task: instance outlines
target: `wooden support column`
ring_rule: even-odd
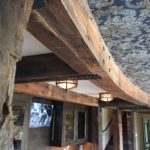
[[[134,119],[133,112],[123,112],[122,116],[122,120],[123,124],[122,123],[123,127],[123,149],[126,150],[135,150],[134,143]]]
[[[97,135],[98,131],[98,107],[91,107],[93,108],[89,108],[88,117],[88,123],[89,121],[88,126],[88,141],[91,143],[89,143],[84,146],[84,150],[98,150],[98,133]]]
[[[98,133],[97,135],[98,129],[98,118],[97,120],[98,112],[98,108],[96,107],[94,108],[92,108],[92,150],[98,150]],[[99,120],[102,121],[102,120],[103,119]],[[101,123],[102,125],[102,122]],[[102,146],[102,143],[101,144]]]
[[[119,145],[119,150],[123,150],[123,137],[122,124],[122,112],[120,111],[118,111],[118,125],[119,133],[118,131],[119,135],[119,143],[118,141]]]
[[[114,111],[113,118],[113,150],[123,150],[123,140],[122,125],[122,112],[118,111]]]
[[[97,107],[98,105],[98,100],[95,98],[82,94],[77,93],[70,91],[67,92],[63,89],[59,88],[55,86],[53,86],[47,83],[42,83],[42,82],[40,83],[33,83],[19,84],[15,84],[14,91],[14,92],[23,94],[30,95],[38,97],[42,97],[47,99],[61,101],[71,103],[81,104],[82,102],[82,105],[93,106]]]
[[[24,29],[25,29],[31,11],[32,3],[33,0],[0,0],[0,150],[13,150],[13,129],[12,114],[11,105],[12,101],[13,89],[15,73],[16,63],[20,58],[21,56],[21,49],[23,38]]]
[[[99,140],[98,145],[98,150],[103,150],[103,138],[102,125],[102,107],[99,106],[98,111],[98,142]]]
[[[133,103],[141,105],[149,106],[149,95],[134,85],[121,71],[114,61],[110,54],[108,49],[103,41],[104,41],[101,37],[98,29],[88,6],[87,0],[47,0],[46,6],[41,9],[32,13],[28,26],[28,30],[40,41],[46,46],[55,54],[77,72],[81,74],[96,74],[102,76],[102,80],[91,81],[96,85],[111,93],[115,96]]]

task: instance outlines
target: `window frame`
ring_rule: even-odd
[[[75,105],[66,103],[64,103],[63,108],[63,115],[62,130],[62,146],[71,145],[83,144],[84,143],[88,140],[87,139],[88,133],[87,135],[88,127],[88,110],[86,106]],[[66,113],[68,110],[71,111],[75,112],[74,113],[74,128],[73,126],[74,132],[73,139],[68,141],[67,142],[65,137],[66,135],[66,128],[65,124],[66,118]],[[84,127],[85,132],[83,133],[85,133],[85,137],[80,139],[78,137],[78,112],[84,112],[85,114],[85,129]]]

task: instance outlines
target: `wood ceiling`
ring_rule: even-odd
[[[94,84],[113,94],[116,97],[118,97],[127,101],[132,102],[137,104],[149,106],[150,96],[146,93],[141,90],[132,83],[130,81],[121,71],[114,61],[102,38],[98,29],[95,21],[85,0],[47,0],[46,6],[40,9],[33,11],[30,18],[27,29],[31,33],[41,42],[53,52],[57,56],[61,59],[79,74],[96,74],[103,77],[99,80],[93,81]]]
[[[98,75],[94,74],[80,74],[75,71],[55,55],[52,53],[48,54],[43,54],[31,56],[27,56],[23,57],[21,61],[17,63],[16,75],[15,80],[16,83],[24,83],[42,81],[49,81],[68,80],[98,80],[102,79],[102,77]]]

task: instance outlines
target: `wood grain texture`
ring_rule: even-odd
[[[13,122],[12,116],[13,118],[12,107],[12,99],[14,82],[15,76],[16,66],[16,62],[20,59],[20,55],[23,38],[23,34],[31,12],[32,2],[34,1],[30,0],[17,0],[13,1],[9,0],[1,0],[0,3],[0,94],[0,145],[0,149],[7,150],[12,150],[14,149],[13,142],[14,137],[13,132]]]
[[[77,75],[77,73],[61,60],[58,57],[51,53],[52,54],[44,54],[40,55],[28,56],[23,57],[21,61],[17,63],[16,77],[15,80],[16,83],[23,83],[41,81],[52,81],[64,78],[72,75]]]
[[[38,10],[38,12],[34,11],[30,19],[28,30],[43,43],[49,48],[59,57],[79,73],[90,73],[102,75],[103,79],[98,81],[93,81],[93,83],[107,91],[111,93],[115,96],[140,105],[145,105],[149,106],[150,96],[141,90],[132,83],[129,80],[121,71],[113,60],[113,59],[106,46],[99,32],[95,22],[88,6],[85,0],[48,0],[47,6],[42,9]]]
[[[49,54],[43,54],[31,56],[27,56],[23,57],[21,61],[17,63],[17,68],[16,72],[15,83],[27,83],[31,82],[48,81],[69,80],[97,80],[101,79],[101,77],[97,75],[89,74],[80,74],[75,71],[60,59],[55,55],[51,53]]]
[[[46,83],[28,83],[24,84],[15,84],[14,91],[14,92],[19,93],[30,95],[34,96],[41,97],[52,100],[62,101],[72,103],[80,104],[90,106],[98,106],[98,100],[95,98],[73,92],[69,91],[67,92],[64,90],[51,85]]]
[[[102,129],[103,131],[102,122],[102,109],[99,105],[98,110],[98,150],[103,150],[103,134]]]
[[[135,144],[135,135],[136,133],[134,131],[134,116],[133,112],[123,112],[122,115],[122,120],[123,136],[123,149],[126,150],[136,150],[134,146]]]
[[[113,127],[113,150],[123,150],[123,140],[122,125],[122,113],[118,111],[114,111],[113,114],[113,125],[112,123]]]

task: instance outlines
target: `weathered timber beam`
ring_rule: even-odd
[[[117,98],[113,99],[115,100],[109,102],[105,102],[101,101],[99,102],[101,107],[113,107],[111,108],[115,107],[114,108],[127,107],[125,108],[130,107],[134,107],[139,106],[133,103],[128,102]]]
[[[101,79],[101,77],[97,75],[93,75],[87,74],[86,75],[77,73],[60,59],[56,56],[54,54],[50,53],[51,54],[44,54],[31,56],[27,56],[23,57],[21,61],[17,63],[16,77],[15,82],[18,83],[23,83],[45,81],[72,80],[96,80]]]
[[[142,107],[139,106],[135,107],[120,107],[119,110],[124,111],[128,111],[141,112],[150,112],[150,108],[146,107]]]
[[[144,112],[150,112],[150,108],[149,107],[141,106],[128,102],[117,98],[116,97],[113,101],[109,102],[104,102],[100,101],[99,103],[101,107],[111,108],[113,109],[117,109],[123,111],[129,111]]]
[[[27,83],[25,84],[15,84],[14,91],[16,93],[20,93],[24,94],[29,95],[40,97],[42,97],[48,99],[54,100],[67,102],[79,104],[90,106],[98,106],[98,100],[95,98],[81,94],[80,94],[73,92],[69,91],[67,92],[64,90],[59,88],[46,83]]]
[[[59,57],[76,71],[79,73],[88,74],[97,74],[103,77],[103,79],[98,81],[93,81],[93,83],[99,86],[105,90],[111,93],[115,96],[137,104],[149,106],[150,96],[141,90],[132,83],[121,71],[117,65],[116,65],[103,40],[99,33],[98,29],[85,0],[56,0],[54,1],[48,0],[46,7],[32,13],[28,27],[28,30],[38,39],[55,53]]]
[[[30,56],[23,57],[21,61],[17,63],[16,77],[15,82],[18,83],[28,82],[43,81],[50,81],[55,79],[55,80],[63,76],[73,75],[77,75],[77,73],[61,60],[58,57],[51,53],[52,54],[44,54],[40,55]]]

